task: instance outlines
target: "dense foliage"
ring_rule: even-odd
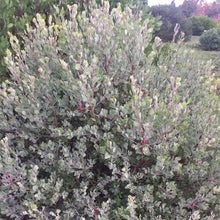
[[[178,22],[179,25],[180,23],[180,30],[185,33],[185,40],[189,40],[190,39],[192,34],[191,21],[187,19],[179,8],[175,7],[175,5],[160,5],[156,6],[152,6],[149,10],[155,18],[156,17],[160,17],[162,22],[162,24],[159,30],[155,32],[155,35],[160,37],[163,41],[167,42],[168,41],[172,41],[174,33],[174,28]]]
[[[192,23],[192,34],[198,36],[199,36],[203,33],[205,32],[203,31],[211,30],[209,29],[216,28],[218,26],[216,22],[211,18],[210,18],[207,16],[194,16],[190,17],[190,19]]]
[[[197,5],[198,1],[194,0],[184,0],[183,4],[180,6],[180,10],[181,9],[183,13],[187,18],[192,16],[193,12],[195,12],[197,8]]]
[[[59,10],[60,12],[62,9],[62,14],[65,14],[65,16],[68,16],[68,11],[66,11],[66,4],[70,4],[79,3],[78,12],[82,11],[86,7],[92,4],[92,0],[61,0],[63,1],[55,0],[40,0],[42,1],[24,0],[21,1],[17,0],[1,0],[0,3],[0,83],[9,77],[9,73],[6,67],[4,60],[5,53],[7,48],[10,48],[10,44],[8,42],[8,31],[14,34],[19,40],[25,29],[26,24],[32,24],[31,21],[36,14],[36,13],[40,13],[47,21],[49,14],[53,14]],[[124,10],[126,4],[139,6],[144,5],[145,1],[122,0],[110,0],[110,10],[115,7],[116,7],[118,2],[120,2]],[[96,0],[97,4],[101,4],[102,0]]]
[[[202,34],[200,38],[200,44],[202,49],[207,50],[211,50],[220,51],[220,28],[215,28],[217,29],[212,29]]]
[[[42,1],[24,0],[21,1],[17,0],[0,0],[0,37],[1,35],[0,42],[0,83],[9,77],[4,60],[5,53],[6,49],[10,47],[8,40],[8,30],[15,35],[20,39],[20,35],[22,35],[25,28],[26,24],[31,22],[36,13],[41,13],[44,18],[47,18],[51,14],[55,13],[55,5],[60,9],[68,3],[69,4],[76,3],[76,0],[61,0],[63,1],[55,0],[40,0]]]
[[[103,219],[213,219],[219,209],[217,180],[218,138],[216,134],[218,124],[215,86],[211,84],[211,63],[200,63],[193,58],[192,53],[180,48],[181,42],[177,44],[164,44],[156,37],[151,51],[146,49],[151,41],[153,28],[149,26],[148,20],[143,21],[141,15],[133,13],[128,7],[122,12],[119,6],[109,14],[109,5],[106,1],[103,7],[90,9],[90,17],[87,12],[77,13],[77,5],[68,6],[70,13],[68,21],[64,16],[59,16],[54,19],[56,23],[52,23],[52,17],[48,17],[48,26],[39,14],[33,21],[34,27],[28,26],[27,31],[23,38],[24,49],[20,48],[17,38],[10,33],[10,40],[15,56],[7,49],[6,61],[12,80],[4,82],[0,89],[0,161],[1,183],[0,212],[2,218],[17,219]],[[175,28],[175,35],[179,31]]]
[[[220,16],[220,3],[218,3],[214,2],[211,7],[207,10],[206,15],[208,15],[210,17],[215,17]]]

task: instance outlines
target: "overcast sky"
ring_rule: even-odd
[[[169,4],[173,1],[171,0],[148,0],[148,2],[149,6],[161,4]],[[176,6],[178,6],[182,4],[184,0],[175,0]],[[206,2],[211,3],[209,2],[213,2],[216,0],[207,0]]]

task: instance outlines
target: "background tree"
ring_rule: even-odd
[[[189,17],[195,12],[197,8],[197,4],[198,0],[184,0],[183,4],[180,6],[180,8],[185,16],[188,17]]]
[[[155,31],[155,35],[160,37],[163,41],[170,41],[173,39],[174,29],[174,28],[177,23],[180,24],[180,30],[185,33],[185,40],[189,40],[192,34],[191,27],[191,21],[187,20],[187,19],[184,15],[180,9],[172,5],[160,5],[158,6],[153,6],[149,8],[149,12],[155,17],[159,17],[162,22],[162,24],[159,30]]]
[[[213,3],[207,3],[206,0],[198,0],[197,3],[196,9],[193,13],[193,15],[198,16],[202,15],[206,15],[206,12],[211,8],[212,4]]]
[[[212,18],[218,22],[219,24],[220,20],[220,2],[213,2],[212,6],[206,11],[206,15]]]

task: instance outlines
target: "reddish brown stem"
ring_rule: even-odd
[[[53,110],[54,119],[56,127],[58,127],[58,124],[55,112],[55,110]]]
[[[105,56],[105,70],[108,75],[108,60],[106,54]]]

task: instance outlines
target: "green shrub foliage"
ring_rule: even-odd
[[[91,9],[89,18],[86,11],[77,15],[77,5],[69,6],[70,20],[60,16],[54,24],[49,16],[47,27],[44,19],[38,14],[34,20],[35,28],[29,26],[23,40],[25,47],[21,50],[17,38],[10,33],[10,43],[15,52],[14,57],[8,49],[5,60],[10,71],[12,80],[4,82],[0,89],[0,151],[1,192],[0,213],[3,218],[16,219],[170,219],[213,219],[219,208],[217,198],[219,191],[217,183],[217,129],[216,95],[215,86],[211,84],[211,64],[199,63],[195,60],[190,52],[180,48],[180,44],[162,44],[159,38],[155,38],[152,51],[145,55],[145,50],[151,41],[152,29],[148,24],[148,20],[142,21],[141,16],[133,13],[128,7],[122,12],[119,5],[109,13],[109,5],[106,1],[103,7]]]
[[[211,50],[220,51],[220,28],[216,28],[218,29],[213,29],[206,32],[201,35],[199,41],[200,39],[200,44],[202,48],[202,49],[207,50]]]
[[[155,35],[160,37],[164,42],[171,41],[172,41],[174,33],[174,28],[178,22],[179,25],[180,23],[180,31],[184,32],[185,34],[185,40],[190,40],[192,33],[191,21],[186,18],[180,8],[175,7],[175,6],[176,5],[173,4],[169,5],[164,5],[152,6],[149,10],[154,17],[159,17],[162,22],[160,29],[155,32]]]
[[[21,1],[17,0],[1,0],[0,3],[0,83],[10,77],[4,61],[5,52],[7,48],[10,48],[10,44],[8,42],[8,31],[17,36],[20,41],[22,35],[23,35],[25,29],[26,23],[33,25],[32,20],[36,13],[40,13],[47,21],[49,14],[59,13],[64,14],[67,18],[69,13],[64,6],[68,4],[73,4],[78,2],[78,12],[83,11],[85,7],[91,7],[94,1],[88,0],[61,0],[63,1],[55,0],[40,0],[42,1],[24,0]],[[149,14],[146,13],[147,7],[145,6],[147,2],[140,0],[141,1],[125,0],[109,0],[110,10],[116,7],[118,2],[120,2],[123,10],[126,4],[132,6],[133,9],[136,10],[142,9],[144,11],[143,16],[145,17],[149,17]],[[97,5],[102,5],[102,0],[96,0]],[[152,24],[154,19],[151,19]]]
[[[41,13],[45,19],[51,14],[55,14],[55,6],[57,6],[57,9],[61,9],[63,7],[67,4],[72,4],[78,2],[75,0],[64,0],[60,1],[56,0],[40,0],[42,1],[24,0],[21,1],[17,0],[1,0],[0,3],[0,60],[0,83],[9,77],[9,75],[4,60],[5,53],[6,49],[10,47],[8,40],[8,30],[15,35],[20,39],[20,35],[24,33],[26,23],[30,23],[36,13]]]
[[[192,34],[198,36],[199,36],[205,32],[203,31],[211,30],[209,29],[216,28],[218,26],[216,22],[211,18],[210,18],[207,16],[201,15],[203,16],[194,16],[190,17],[190,19],[192,23]]]

